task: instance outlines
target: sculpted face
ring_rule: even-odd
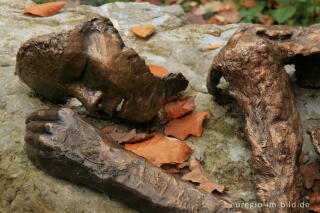
[[[116,116],[125,119],[136,122],[145,122],[151,120],[157,113],[162,105],[168,97],[173,96],[187,87],[188,81],[180,74],[171,74],[163,78],[156,77],[149,70],[145,63],[134,50],[125,46],[117,31],[109,20],[105,18],[95,18],[63,34],[48,34],[28,41],[18,50],[16,72],[21,80],[41,95],[51,100],[63,100],[69,97],[76,97],[81,101],[88,111],[93,112],[101,111],[112,117]]]

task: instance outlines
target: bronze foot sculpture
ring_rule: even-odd
[[[118,33],[109,19],[105,18],[95,18],[87,22],[78,26],[74,29],[64,33],[44,35],[28,41],[22,45],[17,54],[16,73],[22,81],[41,95],[51,100],[58,101],[62,101],[69,97],[76,97],[86,108],[89,112],[105,112],[108,116],[121,118],[135,122],[146,122],[151,120],[157,113],[165,101],[170,97],[185,89],[189,82],[184,78],[182,74],[171,74],[162,78],[154,76],[144,62],[133,49],[126,47]]]
[[[36,166],[46,171],[51,175],[69,180],[73,182],[85,185],[102,192],[107,192],[112,197],[116,198],[132,207],[139,209],[140,212],[191,213],[236,212],[232,209],[227,209],[225,202],[187,182],[183,181],[179,178],[167,173],[166,171],[151,164],[144,159],[124,149],[119,145],[110,137],[75,115],[74,111],[64,108],[57,110],[53,109],[36,111],[28,116],[26,120],[27,128],[27,133],[25,137],[28,156]]]
[[[264,207],[263,212],[301,212],[305,210],[299,207],[304,195],[302,180],[299,170],[298,160],[302,146],[302,130],[300,118],[294,102],[294,97],[290,87],[288,75],[284,68],[285,64],[295,63],[297,80],[301,85],[314,87],[318,86],[320,72],[314,72],[319,69],[320,47],[320,27],[316,26],[307,28],[283,26],[274,26],[248,25],[237,31],[232,37],[227,44],[214,59],[212,67],[208,77],[208,91],[214,95],[219,93],[217,86],[222,75],[229,83],[229,94],[236,99],[245,115],[246,134],[251,144],[254,159],[253,168],[255,172],[257,197],[261,203],[275,203],[277,208]],[[296,203],[296,208],[289,204]]]

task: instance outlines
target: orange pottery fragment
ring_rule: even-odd
[[[202,167],[200,161],[195,158],[191,160],[191,162],[189,167],[191,171],[191,172],[186,174],[182,176],[182,180],[186,180],[197,183],[200,183],[199,187],[208,192],[209,193],[211,193],[216,190],[217,191],[221,193],[224,192],[225,188],[224,186],[216,183],[210,178],[209,174],[206,173]]]
[[[58,13],[66,4],[66,2],[50,2],[48,3],[38,4],[34,6],[29,7],[23,10],[23,13],[30,14],[36,16],[43,17],[47,17],[52,16]]]
[[[130,144],[125,144],[125,149],[129,150],[142,157],[143,157],[153,164],[158,165],[166,164],[181,163],[187,160],[193,152],[193,150],[187,146],[184,142],[158,134],[155,134],[152,138],[140,143]]]
[[[135,35],[141,38],[147,38],[152,35],[155,31],[155,27],[152,25],[145,25],[147,26],[136,27],[132,27],[131,30]]]
[[[189,135],[200,136],[202,135],[203,129],[203,120],[211,113],[209,112],[201,112],[190,115],[177,119],[175,119],[169,122],[165,127],[165,135],[169,135],[177,138],[181,140],[182,140],[186,139]]]
[[[171,120],[182,116],[194,110],[195,103],[193,97],[188,96],[174,102],[172,102],[165,104],[164,109],[167,119]]]
[[[166,76],[169,75],[169,71],[163,67],[161,66],[153,65],[149,64],[148,66],[150,70],[150,72],[154,75],[158,77],[162,77],[161,78]]]
[[[209,45],[208,50],[214,50],[218,48],[219,48],[219,44],[215,44],[210,46]]]

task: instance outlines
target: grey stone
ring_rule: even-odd
[[[204,131],[202,137],[189,137],[185,142],[195,151],[194,156],[206,162],[205,168],[214,180],[231,189],[222,196],[231,202],[255,202],[254,182],[251,169],[252,155],[249,143],[236,133],[243,128],[243,118],[236,105],[231,105],[231,113],[227,113],[223,107],[215,102],[213,97],[207,93],[206,84],[206,76],[213,58],[226,43],[230,37],[241,25],[218,26],[214,25],[194,25],[189,23],[186,16],[181,8],[177,6],[159,7],[144,3],[114,3],[96,7],[82,6],[64,9],[57,15],[45,18],[30,17],[17,12],[34,3],[28,0],[0,0],[0,127],[0,212],[12,212],[17,213],[32,212],[47,213],[92,212],[128,213],[137,211],[129,209],[119,202],[112,199],[112,195],[101,194],[84,187],[54,178],[35,168],[27,158],[24,147],[24,138],[25,130],[24,119],[27,114],[38,109],[57,106],[38,97],[14,75],[15,55],[20,45],[29,38],[45,33],[65,31],[95,16],[107,16],[112,20],[127,46],[134,48],[148,63],[165,67],[171,72],[182,72],[191,83],[184,95],[195,95],[196,106],[195,111],[211,111],[210,115],[204,124]],[[315,90],[301,89],[295,86],[295,91],[305,130],[311,127],[319,127],[320,118],[319,91]],[[150,24],[156,26],[156,32],[151,38],[144,40],[136,37],[130,32],[131,27]],[[304,150],[306,154],[305,162],[313,162],[317,157],[310,142],[310,138],[305,134],[305,142]],[[87,117],[91,122],[100,127],[106,124],[112,123],[123,129],[129,129],[133,126],[114,121],[98,119]],[[84,114],[83,107],[76,99],[71,99],[65,106],[77,109]],[[218,30],[222,32],[221,37],[215,37],[206,33]],[[213,44],[219,44],[221,48],[211,51],[206,48]],[[226,87],[227,83],[223,83],[222,87]]]

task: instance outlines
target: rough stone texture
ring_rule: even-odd
[[[0,68],[0,208],[0,212],[24,213],[29,211],[49,213],[85,212],[100,213],[104,212],[117,213],[129,213],[134,211],[111,199],[107,195],[94,192],[85,187],[75,185],[69,182],[54,178],[35,168],[28,159],[24,148],[25,120],[26,115],[35,110],[52,107],[49,101],[39,100],[29,88],[21,83],[14,74],[15,55],[21,44],[32,37],[43,34],[68,30],[98,14],[108,16],[114,23],[126,45],[133,48],[149,63],[166,67],[171,72],[182,72],[190,82],[186,95],[195,95],[196,112],[209,110],[211,114],[205,122],[204,131],[202,137],[191,137],[185,142],[195,150],[194,156],[206,161],[205,168],[216,181],[230,188],[229,192],[225,193],[225,198],[233,202],[255,201],[254,181],[251,168],[252,156],[249,143],[236,133],[243,127],[243,119],[235,103],[231,105],[231,112],[227,113],[225,109],[212,100],[212,96],[206,92],[206,76],[214,57],[220,49],[209,51],[205,48],[213,44],[224,45],[239,26],[235,25],[229,25],[222,27],[211,25],[189,25],[182,9],[176,6],[168,7],[157,7],[147,4],[122,3],[110,4],[97,8],[82,6],[71,9],[63,9],[61,13],[49,18],[36,18],[27,16],[14,12],[32,4],[29,0],[0,0]],[[295,86],[296,103],[302,119],[304,130],[304,141],[305,163],[314,161],[317,155],[314,151],[308,135],[305,130],[309,128],[316,128],[320,126],[320,94],[317,90],[301,89]],[[133,26],[143,25],[152,23],[156,26],[157,32],[148,40],[137,39],[128,29]],[[114,123],[120,128],[133,128],[129,125],[120,125],[115,121],[89,119],[98,126]],[[205,33],[218,30],[222,31],[221,37],[215,37]],[[66,106],[71,106],[79,108],[79,102],[73,99]]]

